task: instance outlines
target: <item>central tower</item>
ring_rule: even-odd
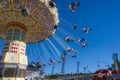
[[[28,62],[27,60],[27,56],[25,54],[26,49],[25,36],[27,29],[26,30],[25,25],[22,24],[17,22],[10,22],[12,23],[8,23],[8,25],[6,26],[8,26],[6,34],[6,39],[4,40],[3,51],[2,49],[1,59],[2,57],[1,61],[1,65],[0,63],[1,69],[1,78],[2,76],[4,77],[8,77],[14,79],[14,77],[24,78],[26,67]]]

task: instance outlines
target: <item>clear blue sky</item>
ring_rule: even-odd
[[[120,12],[120,0],[55,0],[59,15],[60,21],[58,28],[53,36],[49,37],[48,40],[43,41],[36,44],[28,44],[27,46],[27,50],[26,54],[28,55],[29,61],[29,62],[36,61],[39,57],[38,58],[39,54],[41,57],[41,61],[47,64],[47,61],[48,63],[50,57],[55,60],[60,58],[59,55],[62,54],[63,54],[63,49],[67,46],[69,46],[73,48],[79,52],[76,58],[72,58],[70,53],[68,53],[65,67],[65,71],[66,73],[71,72],[76,72],[77,65],[76,62],[79,61],[80,63],[80,72],[84,72],[83,67],[84,67],[88,66],[90,71],[94,72],[98,69],[97,65],[100,64],[101,68],[105,68],[105,64],[109,64],[109,65],[113,63],[112,56],[113,53],[118,53],[118,57],[120,58]],[[65,42],[63,37],[68,36],[68,35],[75,39],[75,38],[80,37],[82,37],[86,39],[89,43],[88,47],[82,48],[76,41],[72,42]],[[75,9],[77,10],[73,13],[68,10],[67,6],[73,2],[74,1],[78,1],[80,2],[80,6]],[[89,34],[84,34],[80,29],[84,27],[89,27],[93,30],[88,33]],[[58,73],[61,72],[61,63],[56,63],[54,73]],[[45,69],[46,73],[51,73],[52,66],[47,65],[47,66]],[[72,30],[72,26],[73,24],[77,24],[78,27],[77,30]],[[1,39],[1,44],[3,44],[3,42]]]
[[[84,27],[88,27],[92,28],[92,31],[88,34],[86,35],[82,34],[80,30],[79,30],[76,32],[70,32],[75,34],[74,35],[85,37],[90,43],[90,45],[83,49],[81,47],[74,44],[73,48],[74,47],[78,50],[79,54],[77,58],[78,59],[69,60],[72,62],[68,63],[70,62],[66,63],[69,65],[69,64],[74,65],[74,68],[72,65],[72,70],[71,67],[67,66],[69,68],[67,68],[69,72],[72,71],[76,71],[76,63],[73,62],[80,61],[80,71],[83,71],[83,67],[85,66],[89,66],[89,70],[94,72],[97,68],[98,70],[97,65],[100,64],[103,68],[106,63],[110,64],[113,63],[112,56],[113,53],[118,53],[119,57],[120,47],[120,36],[119,38],[120,30],[119,32],[120,28],[120,4],[119,6],[120,1],[118,0],[76,0],[80,2],[80,6],[76,8],[76,12],[74,13],[69,12],[66,7],[67,7],[67,5],[71,3],[73,0],[66,1],[56,0],[56,2],[58,6],[59,14],[60,18],[64,19],[72,23],[72,24],[76,24],[80,27],[78,28]],[[67,28],[70,27],[69,25],[67,26],[67,25],[63,27]],[[59,27],[63,26],[60,24],[63,22],[60,22]],[[66,30],[67,32],[67,29]]]

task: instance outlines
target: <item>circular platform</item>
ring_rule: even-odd
[[[57,9],[55,3],[50,0],[1,0],[0,3],[0,37],[6,39],[6,33],[8,28],[8,24],[12,22],[15,22],[25,25],[25,27],[27,30],[25,40],[26,43],[35,42],[37,42],[43,40],[47,38],[51,35],[52,35],[55,30],[55,27],[58,23],[59,22],[58,17]]]

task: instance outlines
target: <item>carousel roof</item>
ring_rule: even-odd
[[[55,27],[58,23],[59,22],[58,17],[57,9],[54,3],[50,0],[0,0],[0,37],[5,39],[8,26],[7,28],[8,23],[15,22],[20,23],[24,25],[25,25],[25,26],[27,30],[26,34],[26,38],[25,42],[29,43],[30,42],[37,42],[45,39],[49,37],[55,30],[54,25]],[[25,13],[22,13],[23,12]]]

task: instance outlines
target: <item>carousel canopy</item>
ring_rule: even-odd
[[[25,25],[25,29],[27,29],[26,35],[25,42],[29,43],[30,42],[37,42],[43,40],[47,38],[55,31],[55,27],[58,23],[59,22],[58,17],[57,9],[55,3],[53,1],[49,0],[0,0],[0,37],[5,39],[6,38],[6,34],[8,26],[7,25],[12,22],[15,22]]]

